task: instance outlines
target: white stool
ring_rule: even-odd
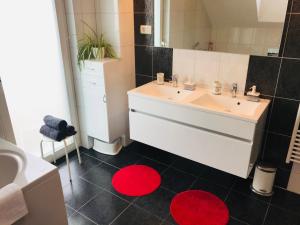
[[[52,144],[53,156],[53,160],[55,164],[56,162],[55,152],[54,143],[58,141],[56,141],[49,138],[43,135],[42,139],[40,143],[41,156],[44,160],[43,145],[43,143],[46,142],[51,142]],[[70,137],[68,137],[62,140],[64,143],[64,147],[66,159],[68,170],[70,182],[72,182],[71,173],[69,162],[69,158],[68,155],[66,139]],[[72,135],[74,141],[77,153],[79,164],[81,164],[82,163],[80,154],[79,150],[75,136],[74,134],[73,137]]]

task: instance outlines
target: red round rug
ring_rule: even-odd
[[[160,186],[161,178],[158,172],[152,168],[144,165],[132,165],[123,168],[116,172],[113,177],[112,182],[113,187],[120,193],[129,196],[141,196],[149,194],[156,190]]]
[[[223,201],[216,196],[208,192],[203,191],[199,190],[190,190],[178,194],[174,197],[171,203],[170,210],[172,216],[175,221],[180,225],[226,225],[229,221],[229,212],[227,207]]]

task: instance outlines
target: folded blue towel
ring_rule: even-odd
[[[40,133],[51,139],[59,142],[60,141],[64,139],[65,137],[66,139],[66,134],[65,130],[63,131],[57,130],[46,125],[43,125],[40,129]]]
[[[49,115],[48,115],[46,116],[45,116],[43,120],[44,120],[45,123],[48,127],[53,128],[57,130],[66,130],[67,126],[67,122],[65,120],[57,118],[53,116]]]

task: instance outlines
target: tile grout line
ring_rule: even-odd
[[[109,224],[110,225],[114,223],[128,208],[133,205],[133,203],[129,203],[127,207],[121,211],[121,213],[112,220]]]
[[[270,207],[270,205],[269,203],[266,211],[266,212],[264,216],[264,221],[263,219],[262,225],[264,225],[266,221],[269,211]]]
[[[79,212],[76,212],[83,217],[96,225],[100,225],[99,224],[95,222],[95,221],[83,214]]]
[[[277,91],[278,84],[281,71],[281,70],[283,59],[280,60],[280,65],[278,70],[276,83],[275,87],[274,98],[272,99],[272,103],[270,109],[270,117],[267,122],[267,128],[264,130],[269,131],[270,127],[271,121],[272,116],[275,102],[275,98]],[[263,160],[265,158],[265,154],[267,141],[268,135],[267,135],[264,141],[263,147],[262,156],[261,156]]]
[[[250,225],[250,224],[242,220],[235,218],[237,217],[229,216],[232,218],[237,221],[246,225]]]
[[[230,193],[232,192],[233,188],[237,181],[236,179],[228,190],[228,192],[225,198],[224,197],[224,202],[226,202],[228,198]]]

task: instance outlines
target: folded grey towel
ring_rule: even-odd
[[[65,120],[57,118],[53,116],[49,115],[48,115],[46,116],[45,116],[43,120],[44,120],[45,124],[49,127],[53,128],[57,130],[65,130],[67,126],[67,122]]]
[[[58,130],[57,130],[46,125],[43,125],[40,129],[40,133],[51,139],[56,141],[60,141],[67,137],[66,133],[66,129],[62,131]]]
[[[65,133],[67,137],[75,135],[77,132],[75,130],[74,126],[72,126],[68,125],[66,129]]]

